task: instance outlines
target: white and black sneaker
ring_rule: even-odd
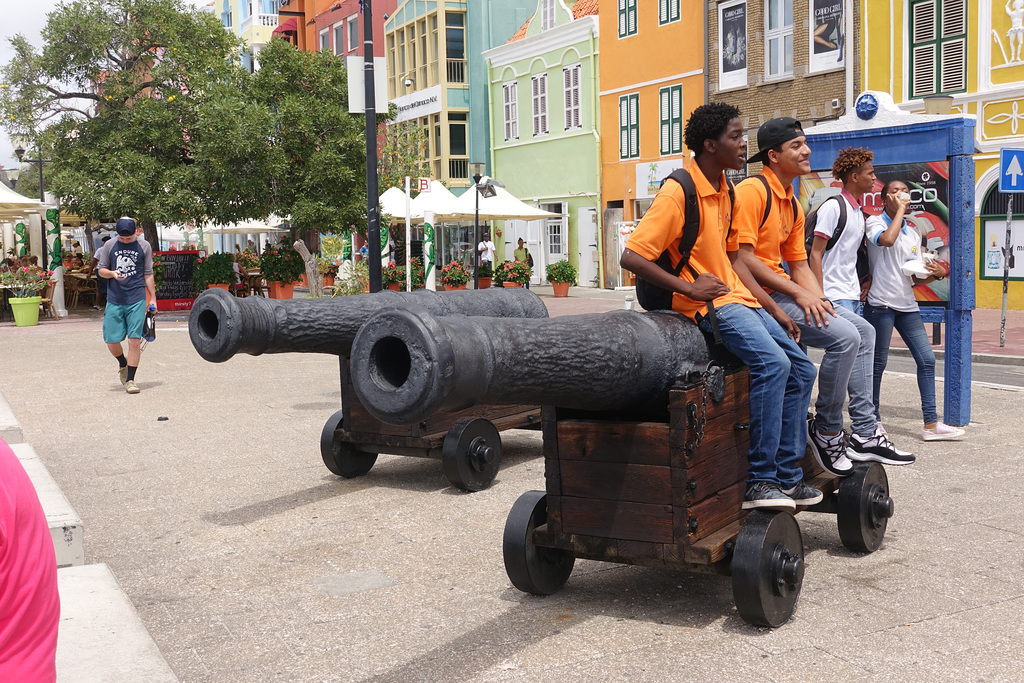
[[[854,434],[850,437],[847,454],[850,460],[861,462],[877,462],[889,465],[906,465],[914,463],[916,459],[913,454],[896,448],[885,435],[877,433],[870,437],[864,437]]]
[[[802,481],[798,484],[790,489],[781,489],[782,493],[791,498],[796,506],[813,506],[823,501],[823,495],[821,491],[806,484],[807,483]]]
[[[819,465],[829,472],[837,476],[846,476],[852,473],[853,465],[847,456],[848,451],[845,431],[840,431],[836,436],[822,436],[817,430],[814,424],[814,418],[809,418],[807,424],[808,442],[815,459]]]

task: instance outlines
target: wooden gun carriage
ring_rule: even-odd
[[[498,290],[400,293],[388,291],[371,294],[334,298],[276,300],[259,297],[237,298],[221,290],[211,288],[197,298],[188,322],[191,341],[201,356],[210,362],[224,362],[237,353],[326,353],[339,357],[342,407],[327,420],[320,435],[320,454],[329,471],[347,479],[368,474],[380,453],[440,459],[446,477],[454,486],[470,492],[488,488],[499,470],[503,453],[499,432],[509,429],[540,429],[539,405],[482,405],[459,411],[438,410],[413,424],[398,426],[379,420],[365,410],[351,387],[349,354],[355,334],[372,315],[383,310],[408,308],[438,315],[480,315],[531,318],[547,317],[547,310],[540,298],[526,290]]]
[[[746,369],[710,365],[706,342],[695,326],[678,314],[621,312],[533,321],[438,318],[407,311],[390,311],[368,321],[353,343],[352,366],[356,388],[368,410],[388,421],[409,422],[437,407],[464,407],[476,400],[542,403],[546,490],[521,495],[508,514],[503,540],[504,563],[511,582],[522,591],[542,595],[554,593],[567,582],[576,558],[730,574],[739,614],[751,624],[781,626],[793,613],[804,575],[803,546],[797,519],[789,512],[741,510],[747,476],[749,378]],[[868,553],[878,548],[893,510],[885,470],[879,464],[857,464],[853,474],[838,480],[807,456],[803,462],[806,480],[825,494],[823,502],[808,509],[836,514],[842,543],[852,550]],[[517,366],[544,368],[548,375],[529,381],[509,371]],[[397,347],[405,348],[414,361],[396,368]],[[567,348],[575,349],[570,362],[561,357]],[[484,324],[491,342],[480,342]]]

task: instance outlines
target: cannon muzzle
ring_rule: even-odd
[[[362,326],[353,343],[350,356],[354,388],[363,405],[378,419],[398,424],[412,424],[441,409],[458,410],[477,404],[540,404],[589,410],[636,410],[667,405],[668,391],[678,378],[706,367],[710,356],[703,334],[685,316],[670,312],[643,313],[624,311],[544,319],[504,319],[434,316],[424,311],[394,309],[377,313]]]
[[[362,325],[375,313],[390,309],[421,310],[437,316],[457,315],[526,318],[547,318],[548,312],[541,299],[526,289],[461,290],[449,292],[417,291],[410,293],[383,291],[371,294],[332,298],[277,300],[257,296],[238,298],[221,289],[211,289],[199,294],[188,320],[191,342],[202,357],[210,362],[223,362],[238,353],[252,354],[296,352],[348,355],[354,338]]]

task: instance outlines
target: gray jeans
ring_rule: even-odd
[[[854,433],[864,437],[873,436],[876,428],[872,396],[875,331],[868,322],[846,308],[835,306],[836,318],[829,318],[829,324],[820,328],[814,323],[808,324],[804,310],[789,296],[775,291],[770,297],[800,326],[801,344],[825,350],[818,374],[818,395],[815,405],[817,430],[830,434],[843,428],[842,410],[848,392],[849,397],[849,412]]]

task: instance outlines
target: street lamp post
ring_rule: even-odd
[[[485,164],[480,162],[474,162],[470,164],[471,175],[474,181],[475,205],[474,238],[473,242],[474,256],[474,289],[479,289],[479,273],[480,259],[479,244],[480,240],[479,229],[479,201],[480,197],[479,184],[485,169]]]
[[[24,158],[25,150],[20,144],[14,151],[18,159],[19,163],[34,163],[38,164],[39,174],[39,180],[40,202],[45,204],[45,195],[43,181],[43,164],[53,160]],[[41,264],[42,268],[47,269],[47,263],[46,224],[45,214],[41,219],[41,249],[42,253]]]

